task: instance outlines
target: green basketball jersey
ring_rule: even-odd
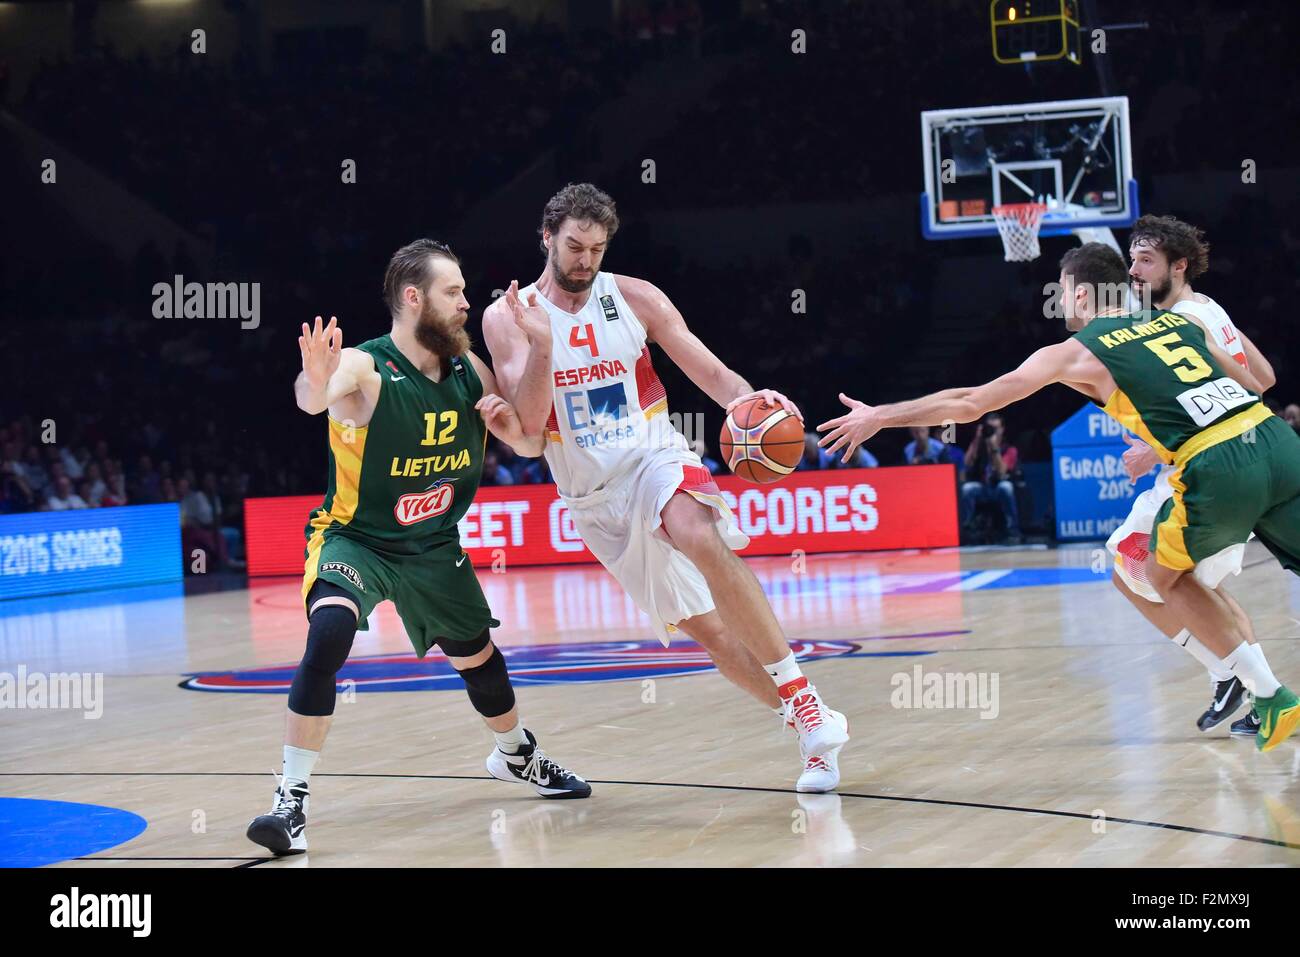
[[[1094,319],[1074,336],[1106,366],[1116,382],[1117,390],[1105,400],[1104,410],[1148,443],[1167,462],[1174,458],[1173,453],[1192,437],[1259,402],[1259,398],[1224,373],[1210,353],[1202,327],[1173,312],[1160,311]]]
[[[483,393],[482,383],[467,355],[450,360],[450,373],[437,384],[422,373],[399,351],[388,334],[356,346],[372,356],[382,382],[374,413],[367,426],[353,427],[329,418],[329,478],[325,499],[308,521],[309,551],[324,533],[341,534],[388,554],[416,554],[458,538],[457,523],[472,502],[479,485],[486,438],[485,422],[474,406]]]

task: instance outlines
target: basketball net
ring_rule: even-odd
[[[1038,239],[1042,218],[1047,209],[1047,204],[1032,202],[994,206],[992,211],[1004,248],[1005,260],[1020,262],[1034,260],[1041,254]]]

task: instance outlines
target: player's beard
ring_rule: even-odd
[[[459,319],[459,314],[451,321],[440,318],[433,310],[430,303],[426,298],[414,330],[415,339],[424,348],[437,355],[448,358],[460,356],[468,352],[471,344],[469,335],[462,326],[456,324]]]
[[[1158,284],[1148,283],[1136,283],[1133,287],[1133,292],[1139,308],[1144,309],[1159,308],[1158,304],[1162,302],[1170,295],[1172,288],[1172,280],[1167,274],[1163,281]]]
[[[560,269],[555,253],[552,251],[549,260],[554,280],[559,287],[566,292],[573,294],[585,292],[593,285],[596,274],[594,270],[589,277],[579,279],[571,277]]]

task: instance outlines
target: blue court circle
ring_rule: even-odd
[[[147,828],[147,820],[131,812],[107,806],[28,798],[0,797],[0,868],[38,867],[96,853],[133,839]]]

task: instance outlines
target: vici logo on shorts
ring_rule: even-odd
[[[454,487],[450,484],[441,484],[423,492],[403,494],[397,501],[394,511],[397,522],[404,526],[412,525],[447,512],[451,507],[454,496]]]

